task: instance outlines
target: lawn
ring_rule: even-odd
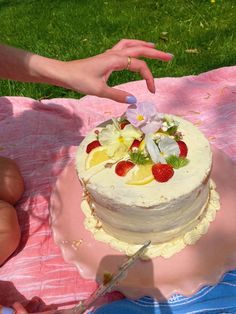
[[[162,0],[158,1],[146,0],[110,0],[105,1],[97,0],[0,0],[0,34],[1,42],[28,50],[46,56],[63,60],[82,58],[97,54],[111,47],[122,38],[129,38],[142,39],[156,43],[158,49],[172,53],[176,56],[173,61],[168,63],[152,60],[146,60],[155,77],[180,76],[196,74],[224,66],[236,65],[236,5],[235,0],[228,1],[218,0],[213,1],[207,0],[188,1],[184,0]],[[43,98],[68,97],[79,98],[83,95],[61,88],[39,84],[28,84],[10,81],[0,81],[0,95],[15,95],[31,97],[36,99]],[[115,85],[134,80],[140,79],[139,75],[125,71],[112,74],[109,85]]]

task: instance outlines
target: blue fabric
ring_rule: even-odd
[[[89,313],[92,314],[144,314],[187,314],[200,313],[221,314],[236,313],[236,269],[235,271],[227,272],[218,284],[213,286],[206,286],[201,289],[191,297],[187,297],[177,294],[173,295],[167,302],[158,302],[149,297],[143,297],[137,300],[124,299],[119,301],[116,301],[101,307]]]

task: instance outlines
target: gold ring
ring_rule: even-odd
[[[127,65],[126,70],[129,70],[131,63],[131,58],[132,57],[128,56],[128,61]]]

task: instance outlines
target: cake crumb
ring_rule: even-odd
[[[77,250],[82,243],[84,241],[81,239],[79,240],[73,240],[71,245],[73,249]]]
[[[211,140],[215,140],[217,138],[214,136],[209,136],[208,138],[211,142]]]
[[[102,228],[102,224],[100,220],[97,220],[96,223],[95,228],[97,229],[101,229]]]
[[[103,285],[106,285],[107,284],[112,280],[113,276],[110,272],[105,271],[103,274]]]
[[[109,162],[104,165],[105,168],[110,168],[117,163],[117,161],[115,162]]]

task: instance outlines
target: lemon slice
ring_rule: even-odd
[[[129,177],[126,181],[126,184],[133,185],[144,185],[150,182],[154,179],[152,172],[152,168],[153,164],[146,164],[144,165],[137,165],[132,172]]]
[[[85,162],[85,166],[86,170],[90,169],[90,168],[95,166],[105,161],[110,159],[110,158],[107,153],[105,147],[100,146],[96,148],[95,148],[91,151],[87,157]]]

